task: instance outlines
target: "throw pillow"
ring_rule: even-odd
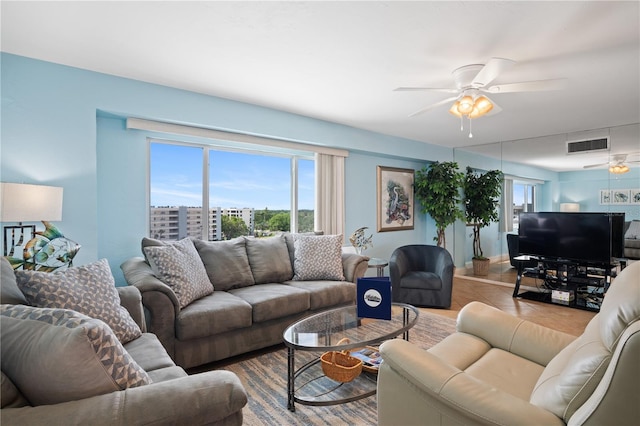
[[[291,279],[293,275],[292,267],[284,235],[281,234],[276,236],[268,238],[245,238],[246,242],[246,249],[251,270],[256,284],[269,283],[280,283]]]
[[[145,249],[147,247],[163,246],[166,245],[163,241],[155,239],[144,237],[143,236],[141,243],[141,247],[143,256],[144,256],[146,262],[149,263]]]
[[[22,305],[3,305],[0,309],[0,321],[2,332],[0,345],[2,370],[11,380],[32,405],[46,405],[81,399],[151,383],[149,376],[131,357],[105,323],[70,310],[41,308]]]
[[[78,267],[72,267],[63,271],[50,273],[25,270],[15,271],[18,286],[25,296],[29,304],[36,307],[70,309],[103,321],[108,325],[123,344],[141,336],[141,331],[126,309],[120,305],[120,300],[110,268],[105,258],[94,263]]]
[[[209,280],[203,264],[193,243],[190,239],[186,238],[179,241],[161,246],[149,246],[144,248],[148,260],[152,270],[158,278],[173,289],[182,309],[192,302],[213,292],[214,288]]]
[[[211,241],[195,240],[193,241],[205,267],[210,281],[216,290],[226,291],[231,289],[249,286],[255,283],[250,267],[245,246],[245,240],[242,236],[231,240],[221,241]]]
[[[640,221],[638,220],[634,220],[630,223],[629,227],[626,232],[624,238],[627,239],[640,239]]]
[[[343,238],[342,234],[338,235],[322,235],[314,236],[308,235],[294,234],[294,280],[334,280],[341,281],[345,280],[342,262],[342,246]]]

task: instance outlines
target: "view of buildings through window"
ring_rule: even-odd
[[[150,144],[150,218],[150,237],[163,240],[175,240],[187,237],[206,238],[212,241],[232,238],[243,235],[260,237],[272,235],[278,231],[291,231],[291,214],[297,215],[297,232],[312,231],[314,226],[314,198],[315,164],[311,156],[305,157],[249,151],[222,150],[203,145],[172,143],[152,140]],[[292,205],[292,196],[297,193],[297,205]]]
[[[514,204],[513,215],[513,223],[514,229],[518,229],[519,221],[519,214],[522,212],[531,212],[535,211],[535,189],[534,185],[514,182],[513,189],[513,200]]]

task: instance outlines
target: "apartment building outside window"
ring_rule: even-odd
[[[535,200],[535,185],[528,183],[518,182],[514,182],[513,187],[513,226],[514,230],[517,230],[519,225],[519,214],[522,212],[532,212],[536,211]]]
[[[149,236],[160,240],[176,240],[187,237],[205,238],[212,241],[232,238],[240,235],[255,236],[268,236],[281,231],[313,231],[314,216],[315,166],[312,155],[273,153],[259,151],[222,149],[206,145],[150,139],[149,204]]]

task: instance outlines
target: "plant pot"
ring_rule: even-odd
[[[491,260],[487,258],[481,259],[477,258],[473,258],[472,261],[473,267],[473,271],[474,275],[479,276],[487,276],[489,273],[490,261]]]

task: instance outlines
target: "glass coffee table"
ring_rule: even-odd
[[[284,341],[288,351],[288,375],[287,379],[288,409],[293,412],[296,402],[306,405],[324,406],[345,403],[367,397],[376,394],[377,374],[363,370],[361,374],[351,382],[343,383],[332,380],[324,375],[320,360],[321,353],[328,351],[338,351],[358,349],[366,346],[378,344],[401,335],[407,341],[409,329],[416,324],[419,314],[417,308],[407,304],[393,303],[392,308],[392,320],[383,320],[357,317],[356,306],[352,305],[325,311],[302,319],[289,326],[283,333]],[[296,369],[295,351],[319,352],[317,355]],[[348,343],[339,342],[346,338]]]

